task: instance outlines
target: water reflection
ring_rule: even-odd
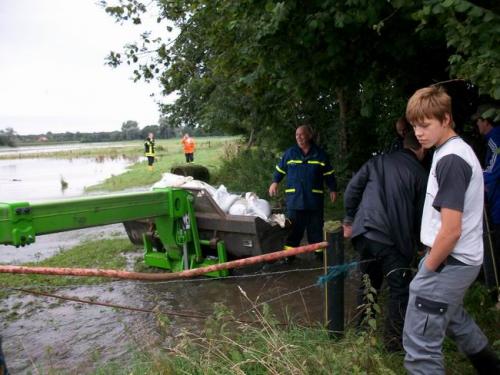
[[[26,201],[30,202],[68,197],[75,197],[83,194],[85,187],[94,185],[113,175],[123,173],[127,167],[135,161],[121,156],[111,158],[100,157],[96,158],[79,158],[65,159],[45,158],[0,160],[0,202]]]

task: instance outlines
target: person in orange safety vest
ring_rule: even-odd
[[[194,158],[195,144],[194,139],[190,137],[188,133],[186,133],[183,137],[181,141],[183,148],[186,160],[187,163],[191,163],[194,162]]]

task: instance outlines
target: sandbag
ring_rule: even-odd
[[[193,177],[189,176],[182,176],[170,173],[164,173],[162,176],[161,180],[152,185],[152,188],[178,187],[179,187],[183,185],[188,182],[193,180]]]
[[[226,213],[228,213],[231,206],[240,196],[238,195],[229,193],[224,185],[220,185],[218,189],[216,191],[213,197],[216,202],[222,210]]]
[[[263,199],[259,199],[255,193],[246,193],[245,199],[248,203],[247,214],[257,216],[263,219],[263,220],[267,220],[271,213],[271,208],[270,203]]]
[[[248,203],[246,199],[242,198],[238,198],[231,206],[229,210],[229,214],[232,215],[247,215]]]

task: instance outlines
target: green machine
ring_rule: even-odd
[[[19,246],[24,246],[35,242],[36,236],[46,234],[123,222],[148,219],[151,223],[148,231],[143,234],[143,240],[145,252],[144,258],[147,265],[166,269],[174,272],[206,266],[227,261],[227,252],[223,241],[200,240],[193,206],[194,196],[186,190],[171,188],[162,188],[147,192],[88,197],[30,204],[26,202],[0,203],[0,244]],[[229,275],[227,270],[209,272],[207,276],[219,277]]]

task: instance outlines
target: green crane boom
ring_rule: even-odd
[[[152,229],[143,236],[146,264],[174,271],[205,266],[227,261],[227,254],[223,242],[217,243],[217,256],[207,257],[203,255],[202,246],[208,245],[209,241],[200,240],[193,208],[193,195],[183,189],[164,188],[146,192],[101,196],[94,196],[81,198],[30,204],[26,202],[0,203],[0,244],[19,246],[24,246],[35,242],[36,236],[46,234],[142,219],[152,219]],[[227,270],[216,272],[208,276],[227,276]]]

